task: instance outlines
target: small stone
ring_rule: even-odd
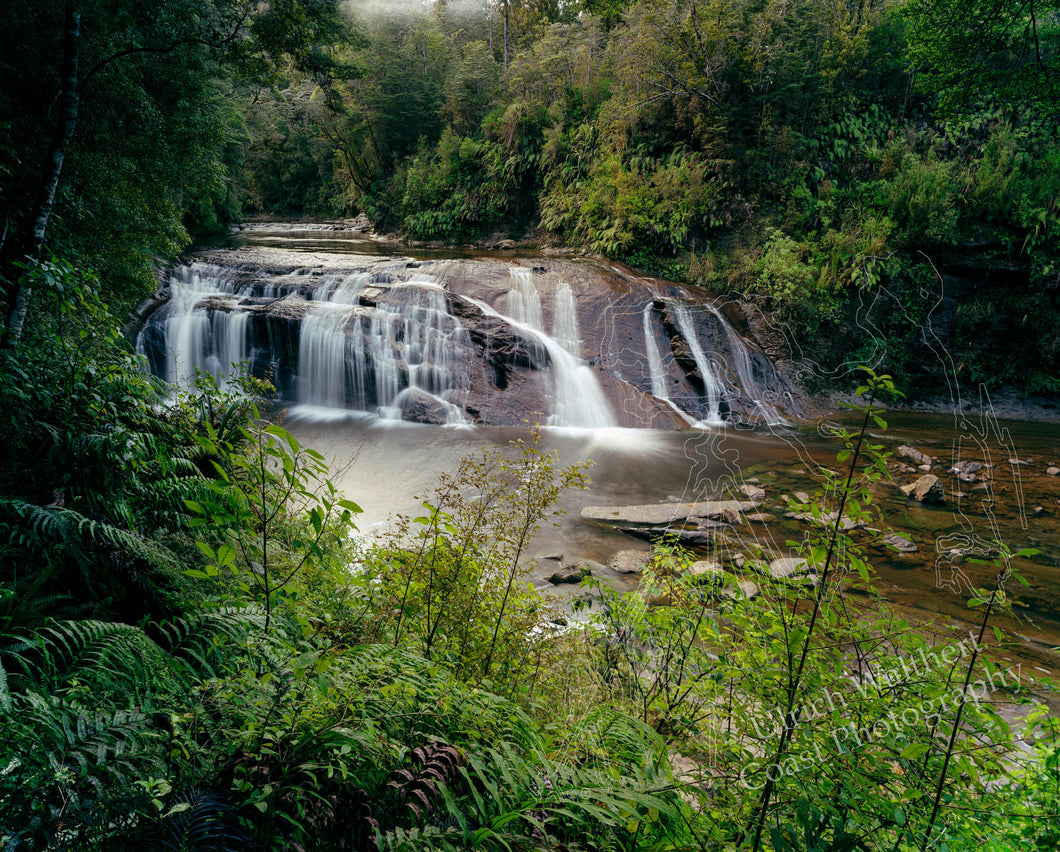
[[[1030,462],[1030,460],[1021,460],[1017,458],[1009,458],[1007,462],[1011,465],[1028,465]]]
[[[1052,466],[1045,470],[1047,475],[1054,476],[1060,475],[1060,467]]]
[[[745,495],[748,499],[756,501],[763,500],[767,494],[764,489],[755,485],[745,483],[738,486],[738,490]]]
[[[1045,507],[1039,505],[1034,507],[1033,512],[1034,516],[1040,516],[1045,515],[1046,511]]]
[[[724,575],[724,570],[719,562],[708,560],[696,561],[690,566],[689,571],[690,576],[697,578],[711,578]]]
[[[922,464],[917,467],[917,469],[923,472],[929,472],[933,466],[930,464]]]
[[[959,461],[950,468],[950,472],[960,475],[974,474],[983,468],[983,463],[972,461]]]
[[[725,597],[732,599],[742,596],[748,599],[752,599],[758,595],[759,591],[757,584],[750,580],[741,578],[736,581],[736,587],[727,586],[722,593]]]
[[[771,523],[776,521],[776,516],[769,513],[750,513],[743,516],[744,520],[749,522],[764,523]]]
[[[782,557],[771,561],[769,568],[769,575],[775,579],[786,579],[803,574],[811,573],[811,569],[805,559],[800,557]]]

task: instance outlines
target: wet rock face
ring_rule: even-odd
[[[753,339],[742,337],[726,316],[742,316],[737,306],[713,307],[680,286],[634,277],[617,269],[587,261],[470,259],[435,261],[302,253],[268,247],[210,251],[172,272],[166,283],[171,298],[144,318],[136,343],[154,372],[176,382],[187,382],[196,368],[226,377],[233,362],[246,361],[254,375],[272,380],[282,401],[353,410],[379,411],[417,422],[470,422],[494,425],[549,423],[553,425],[673,428],[712,419],[770,421],[797,415],[788,386]]]

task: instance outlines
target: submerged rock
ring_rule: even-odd
[[[753,501],[705,501],[689,503],[650,504],[644,505],[603,507],[595,506],[582,508],[581,514],[582,520],[613,524],[622,524],[663,526],[685,521],[690,518],[698,518],[711,519],[724,518],[727,511],[740,514],[754,510],[759,504]]]
[[[931,465],[932,461],[931,457],[924,453],[914,448],[904,445],[900,445],[896,450],[896,454],[900,457],[909,459],[913,461],[918,465]]]
[[[882,541],[894,548],[903,553],[909,553],[918,552],[918,546],[901,535],[892,533],[883,537]]]

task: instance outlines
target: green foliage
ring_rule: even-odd
[[[873,517],[872,488],[886,473],[884,449],[866,436],[867,427],[885,428],[873,398],[894,392],[890,377],[867,373],[860,430],[836,432],[845,447],[837,456],[843,473],[820,467],[821,490],[807,502],[792,502],[789,508],[809,519],[818,531],[788,545],[807,563],[813,582],[771,573],[769,564],[748,559],[759,592],[752,600],[725,571],[695,570],[690,556],[668,546],[657,548],[651,568],[636,593],[604,593],[599,657],[612,700],[638,714],[692,758],[692,792],[703,785],[691,831],[707,849],[729,843],[750,848],[920,848],[921,837],[943,838],[955,849],[968,822],[965,812],[944,807],[955,798],[990,809],[997,786],[1008,774],[1014,739],[1008,725],[983,698],[992,688],[1012,686],[1007,673],[983,662],[980,645],[990,612],[984,611],[980,629],[935,647],[876,601],[862,547],[850,531]],[[1002,601],[996,590],[980,593],[987,610]],[[1008,557],[1002,553],[999,581],[1005,577]],[[850,590],[866,596],[857,602]]]
[[[46,238],[54,252],[75,255],[101,273],[101,285],[111,300],[134,303],[155,289],[154,259],[173,257],[190,242],[189,228],[223,228],[240,215],[239,194],[233,191],[232,178],[239,167],[241,118],[232,107],[233,82],[270,80],[290,64],[323,80],[332,67],[325,48],[343,33],[335,0],[286,0],[262,5],[244,0],[175,0],[146,13],[141,3],[87,0],[74,4],[81,21],[78,43],[77,117],[68,151],[56,150],[58,111],[53,108],[60,86],[65,4],[30,0],[6,17],[0,32],[0,48],[5,60],[5,87],[0,102],[0,126],[4,126],[0,194],[4,200],[6,225],[0,244],[0,288],[10,300],[16,267],[28,251],[37,221],[42,188],[57,154],[63,169]]]
[[[432,499],[423,503],[427,513],[410,521],[404,518],[394,531],[390,543],[372,556],[374,578],[386,591],[380,612],[390,620],[385,633],[397,645],[413,636],[417,649],[429,658],[443,660],[466,682],[488,681],[499,692],[528,700],[546,662],[557,616],[548,602],[525,581],[528,570],[526,548],[544,520],[556,513],[561,490],[588,485],[583,465],[557,469],[555,456],[540,451],[536,432],[532,443],[516,445],[517,456],[513,461],[495,447],[463,459],[455,474],[443,474]]]
[[[953,0],[916,0],[905,5],[903,13],[911,24],[910,45],[914,60],[927,67],[926,84],[940,94],[941,107],[952,113],[974,110],[984,101],[1008,105],[1016,109],[1029,107],[1055,116],[1060,108],[1060,92],[1056,83],[1060,66],[1060,24],[1057,4],[1051,0],[1032,4],[1014,3],[960,2]]]
[[[0,560],[4,579],[22,596],[22,608],[4,609],[4,616],[29,624],[37,617],[36,600],[56,602],[56,593],[81,607],[126,610],[133,620],[147,612],[159,616],[171,612],[183,593],[179,567],[163,536],[182,527],[180,505],[195,466],[165,421],[155,413],[160,391],[145,375],[121,335],[117,321],[95,295],[95,276],[61,261],[45,263],[33,271],[38,317],[19,352],[4,355],[0,418],[11,439],[4,444],[3,474],[0,478]]]

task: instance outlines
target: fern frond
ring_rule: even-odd
[[[239,821],[237,813],[230,803],[220,796],[198,789],[191,789],[175,797],[169,809],[170,816],[164,818],[165,833],[151,848],[175,852],[240,852],[251,846],[253,839]]]
[[[74,510],[49,506],[41,506],[16,498],[0,498],[0,531],[6,514],[10,525],[8,536],[10,541],[23,547],[39,542],[50,543],[62,542],[80,561],[87,557],[89,542],[123,552],[151,564],[162,562],[175,562],[175,558],[165,549],[130,530],[92,519]]]
[[[176,688],[175,675],[163,651],[138,627],[115,622],[80,620],[55,623],[24,639],[22,650],[4,649],[4,655],[21,669],[23,678],[28,682],[60,691],[73,682],[93,689],[100,695],[111,693],[120,701],[127,702],[134,697],[148,694],[157,689]]]

